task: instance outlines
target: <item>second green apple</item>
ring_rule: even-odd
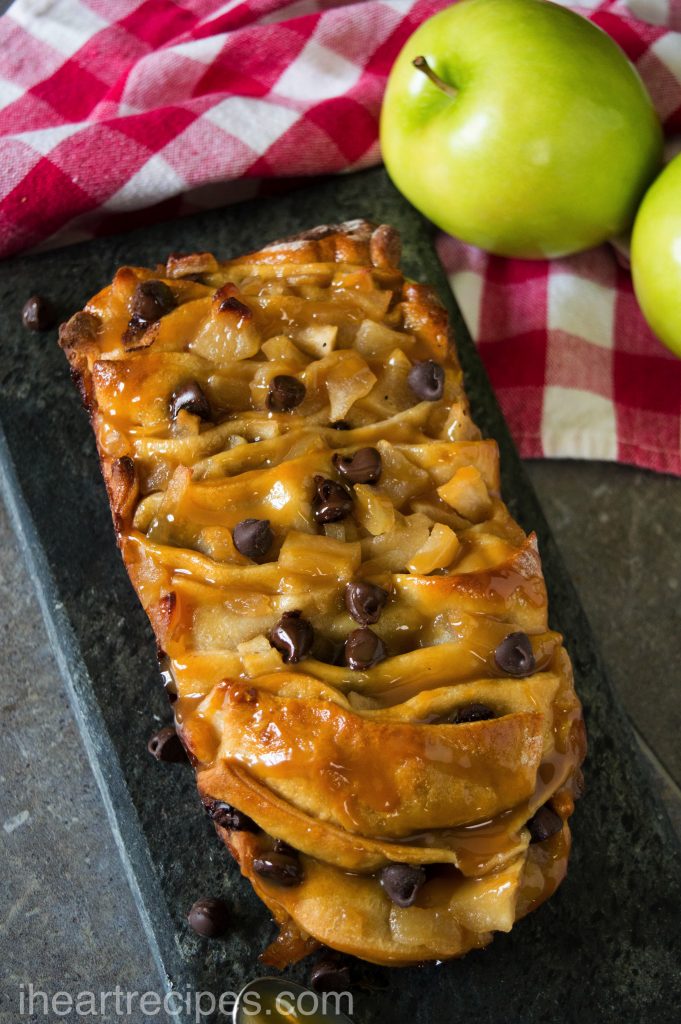
[[[390,74],[381,117],[381,146],[386,167],[395,184],[414,205],[438,226],[470,243],[499,254],[529,258],[555,257],[593,246],[629,228],[639,200],[660,165],[662,142],[661,128],[648,95],[636,71],[623,52],[605,33],[581,16],[543,0],[464,0],[429,19],[409,38]],[[425,57],[425,70],[414,66],[414,58]]]

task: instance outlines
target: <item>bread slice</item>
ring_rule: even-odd
[[[399,268],[400,241],[393,228],[355,221],[317,229],[225,263],[206,253],[172,257],[153,270],[127,267],[62,328],[60,340],[91,417],[120,547],[130,578],[154,628],[179,733],[195,767],[199,791],[221,837],[282,929],[264,959],[281,968],[323,944],[379,964],[399,965],[455,957],[486,943],[548,897],[565,875],[570,843],[569,819],[579,789],[586,738],[563,639],[548,627],[546,594],[536,540],[515,524],[500,496],[497,445],[482,438],[471,417],[446,313],[431,288],[405,279]]]

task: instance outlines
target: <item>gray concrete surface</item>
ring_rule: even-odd
[[[160,990],[158,978],[109,828],[100,808],[99,796],[47,638],[30,580],[10,528],[4,507],[0,502],[0,646],[3,668],[0,692],[0,858],[2,882],[0,888],[0,1019],[6,1024],[49,1018],[18,1014],[22,984],[48,993],[113,990],[117,983],[126,991]],[[116,1019],[108,1014],[99,1020]]]
[[[161,989],[107,824],[100,811],[98,795],[47,641],[33,591],[3,510],[0,506],[0,639],[4,669],[0,708],[0,852],[3,867],[0,894],[0,954],[4,981],[0,1014],[3,1024],[47,1018],[18,1014],[21,983],[49,992],[123,989],[140,992]],[[681,718],[678,640],[681,532],[681,481],[618,466],[562,462],[529,463],[529,471],[602,647],[616,688],[641,737],[644,750],[656,769],[660,791],[681,837],[681,754],[678,741]],[[113,1012],[97,1019],[115,1020]]]

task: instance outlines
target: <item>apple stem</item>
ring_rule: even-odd
[[[428,63],[425,57],[421,56],[417,56],[412,62],[413,66],[424,73],[438,88],[450,97],[455,98],[458,94],[458,89],[443,81],[433,70]]]

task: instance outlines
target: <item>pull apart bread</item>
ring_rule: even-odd
[[[218,832],[281,928],[263,959],[280,968],[325,945],[379,964],[398,965],[455,957],[486,943],[548,897],[564,877],[570,844],[568,821],[579,791],[586,737],[563,638],[548,628],[546,594],[535,536],[524,534],[500,499],[497,444],[482,437],[471,419],[446,313],[430,288],[405,279],[399,269],[399,238],[392,228],[356,221],[315,230],[225,263],[206,253],[172,257],[153,270],[127,267],[62,328],[60,339],[92,420],[122,556],[152,625],[177,728],[196,770],[199,792]]]

